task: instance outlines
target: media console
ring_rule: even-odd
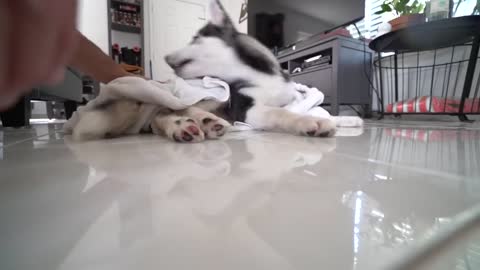
[[[325,100],[323,105],[330,105],[330,113],[338,116],[341,105],[361,105],[364,109],[364,114],[369,114],[371,109],[372,95],[369,80],[367,76],[371,76],[372,51],[362,41],[341,35],[329,35],[320,37],[314,37],[308,40],[296,44],[287,49],[278,52],[277,57],[284,70],[288,71],[293,81],[312,87],[316,87],[325,94]]]

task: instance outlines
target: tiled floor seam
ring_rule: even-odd
[[[5,149],[22,143],[37,139],[47,136],[51,135],[51,133],[45,133],[47,134],[32,136],[34,137],[27,138],[19,141],[13,142],[12,143],[3,145],[3,149],[4,147]],[[55,134],[57,133],[59,132],[55,132]]]

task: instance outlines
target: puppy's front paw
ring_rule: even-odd
[[[224,136],[227,132],[227,128],[231,126],[229,122],[219,117],[212,113],[197,109],[189,109],[188,115],[194,119],[199,123],[200,127],[205,134],[207,139],[217,139]]]
[[[226,134],[227,129],[230,125],[227,121],[212,114],[213,115],[208,115],[203,118],[199,120],[202,131],[205,133],[207,138],[210,139],[216,139],[222,137]]]
[[[295,129],[296,133],[301,135],[313,137],[334,137],[336,130],[336,123],[329,119],[306,116],[300,118],[295,125]]]
[[[184,143],[196,143],[201,142],[205,140],[205,135],[196,121],[190,118],[186,117],[175,117],[169,121],[165,130],[167,137],[177,142]]]

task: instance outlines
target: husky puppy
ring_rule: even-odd
[[[229,124],[224,118],[231,122],[236,121],[244,122],[258,129],[283,132],[314,137],[332,137],[335,133],[337,124],[345,120],[354,126],[362,125],[362,120],[356,117],[348,119],[344,118],[320,118],[296,114],[281,108],[295,100],[296,89],[294,84],[283,70],[275,57],[268,49],[255,39],[236,30],[231,20],[218,0],[212,0],[210,4],[211,19],[193,38],[187,46],[166,56],[165,60],[177,75],[185,79],[194,79],[206,76],[215,77],[227,82],[231,89],[231,98],[227,105],[210,101],[202,102],[184,111],[159,113],[151,122],[151,130],[156,134],[162,135],[179,142],[198,142],[223,136]],[[94,113],[84,127],[78,128],[74,135],[78,139],[89,139],[110,136],[119,136],[139,119],[144,105],[129,101],[121,101],[105,106]],[[93,132],[93,128],[99,124],[103,125],[106,129]]]

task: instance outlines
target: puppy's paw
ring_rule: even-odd
[[[230,123],[223,119],[209,112],[197,110],[198,111],[190,112],[190,116],[196,120],[199,123],[200,127],[205,134],[207,139],[217,139],[224,136],[226,134],[228,127],[231,127]]]
[[[230,125],[227,121],[221,118],[216,117],[215,115],[211,115],[204,118],[200,120],[200,124],[202,131],[207,135],[205,136],[209,139],[216,139],[222,137],[226,134],[227,130],[227,128],[231,126]]]
[[[196,143],[201,142],[205,140],[205,135],[197,122],[193,119],[186,117],[182,117],[174,117],[169,120],[165,129],[165,133],[167,137],[177,142],[184,143]]]
[[[335,122],[329,119],[306,116],[300,118],[295,125],[295,132],[301,135],[313,137],[334,137],[336,130],[336,126]]]

